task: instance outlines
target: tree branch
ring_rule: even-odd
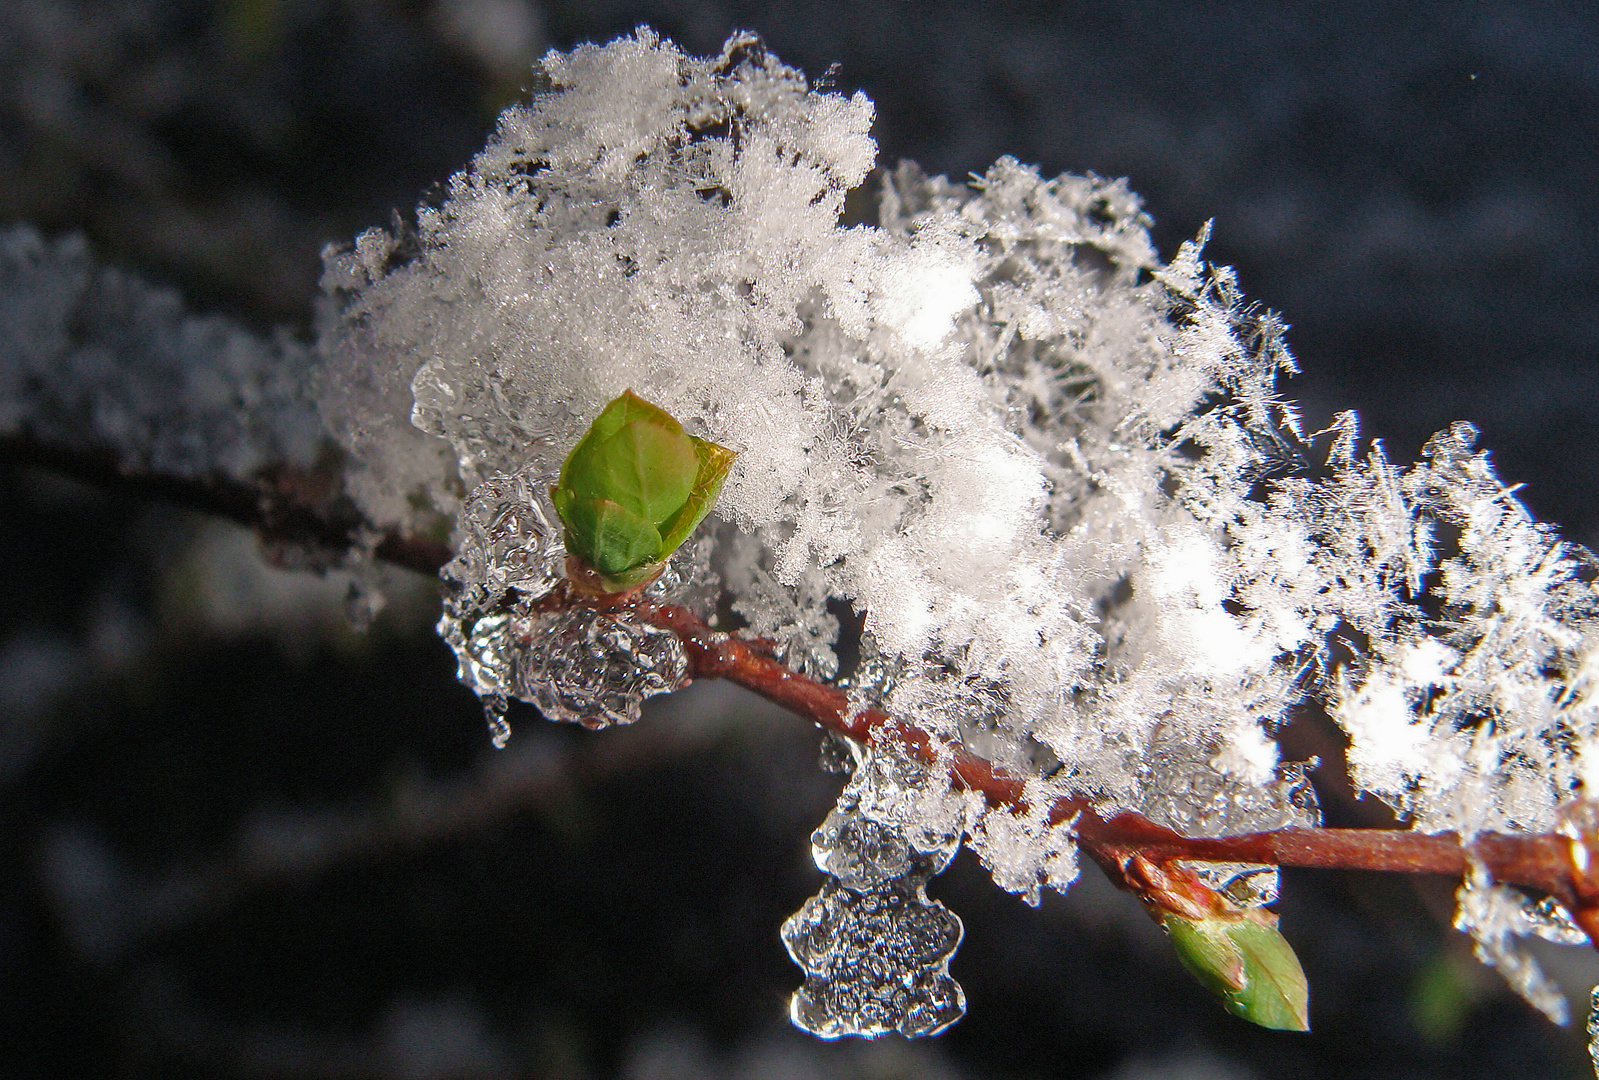
[[[1472,860],[1480,861],[1497,882],[1530,887],[1553,896],[1567,907],[1592,940],[1599,944],[1599,846],[1590,836],[1481,834],[1467,843],[1454,833],[1428,834],[1407,830],[1299,828],[1221,837],[1189,837],[1128,811],[1103,819],[1084,798],[1066,798],[1053,803],[1048,819],[1054,824],[1073,822],[1078,841],[1118,884],[1144,896],[1146,890],[1125,872],[1134,855],[1160,864],[1179,860],[1440,874],[1461,878]],[[687,647],[694,678],[726,678],[831,731],[863,743],[880,732],[929,764],[939,760],[932,735],[874,708],[854,711],[845,692],[795,672],[740,639],[713,630],[689,610],[640,598],[626,603],[636,617],[677,634]],[[949,772],[957,787],[981,792],[991,806],[1025,810],[1024,782],[961,746],[950,747]]]
[[[1071,823],[1082,847],[1120,885],[1149,899],[1136,876],[1125,872],[1134,855],[1161,864],[1181,860],[1438,874],[1461,878],[1473,859],[1481,862],[1497,882],[1534,888],[1559,900],[1595,942],[1599,942],[1599,836],[1482,834],[1464,844],[1458,835],[1382,829],[1295,828],[1223,837],[1187,837],[1130,811],[1103,819],[1085,798],[1067,798],[1050,807],[1051,823]],[[0,437],[0,461],[52,468],[93,484],[225,516],[257,529],[270,553],[283,562],[330,567],[373,533],[338,484],[340,461],[331,454],[311,472],[284,468],[258,475],[249,484],[223,477],[186,480],[140,473],[110,453],[54,448],[14,436]],[[690,610],[641,597],[597,597],[564,585],[531,608],[545,610],[581,603],[620,610],[677,635],[688,650],[692,678],[723,678],[754,692],[802,718],[860,743],[881,732],[920,759],[933,764],[945,749],[952,780],[962,789],[981,792],[991,806],[1025,810],[1024,782],[961,746],[939,748],[931,734],[875,708],[855,710],[844,691],[789,669],[755,643],[714,630]],[[435,574],[452,555],[445,543],[389,532],[379,536],[375,557],[418,572]]]
[[[342,456],[332,445],[309,471],[285,465],[257,473],[244,482],[220,473],[184,477],[156,474],[108,447],[81,447],[55,444],[16,434],[0,434],[0,464],[44,468],[108,491],[158,501],[223,517],[254,529],[274,563],[322,570],[338,564],[375,538],[374,555],[386,562],[433,576],[452,555],[447,543],[373,528],[343,491]]]

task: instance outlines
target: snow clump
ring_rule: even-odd
[[[444,631],[461,654],[463,678],[482,692],[573,704],[606,698],[607,685],[551,688],[536,636],[502,633],[517,604],[554,586],[561,552],[540,502],[568,450],[604,404],[628,388],[740,455],[707,530],[674,561],[680,578],[722,582],[730,609],[812,675],[838,672],[839,604],[862,619],[851,694],[1023,776],[1030,806],[1085,795],[1105,814],[1128,808],[1189,834],[1235,833],[1317,822],[1302,763],[1282,761],[1275,735],[1302,701],[1320,701],[1348,735],[1351,777],[1425,830],[1552,830],[1557,808],[1594,777],[1598,630],[1591,558],[1531,521],[1462,424],[1437,437],[1409,469],[1362,445],[1352,414],[1308,439],[1275,382],[1294,368],[1277,318],[1244,302],[1232,272],[1203,261],[1203,234],[1163,263],[1149,240],[1149,220],[1124,182],[1068,175],[1050,179],[1008,157],[964,185],[899,164],[881,176],[877,225],[843,223],[846,194],[866,181],[875,159],[869,100],[816,91],[746,34],[702,60],[645,30],[610,44],[546,56],[530,103],[508,109],[486,147],[407,228],[372,230],[327,257],[321,404],[359,466],[350,491],[376,525],[423,530],[432,515],[460,516]],[[817,842],[832,881],[788,939],[811,979],[795,1015],[828,1035],[938,1029],[959,1012],[943,946],[927,951],[921,971],[877,972],[854,988],[826,983],[834,952],[864,915],[836,909],[852,895],[902,898],[908,912],[932,913],[919,884],[946,854],[851,890],[849,836],[871,836],[875,851],[925,852],[915,820],[881,806],[933,806],[1008,888],[1036,901],[1041,888],[1067,889],[1077,872],[1070,828],[955,797],[942,773],[859,767],[840,812],[856,823]],[[533,558],[485,532],[484,509],[538,526]],[[1276,895],[1257,867],[1232,866],[1258,903]],[[680,671],[669,663],[650,689],[670,689]],[[895,1005],[891,985],[930,988]],[[1510,955],[1494,926],[1488,956]],[[702,614],[716,605],[716,589],[699,589]],[[959,926],[936,916],[950,950]]]

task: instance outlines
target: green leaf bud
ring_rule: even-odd
[[[1230,1013],[1268,1029],[1308,1031],[1308,983],[1296,955],[1278,928],[1276,917],[1260,909],[1247,909],[1239,915],[1221,914],[1196,919],[1168,912],[1161,919],[1182,963],[1202,984],[1222,998]]]
[[[736,454],[725,447],[687,434],[674,417],[628,390],[607,405],[569,454],[550,496],[564,526],[566,549],[594,572],[606,592],[626,592],[652,579],[671,555],[689,537],[713,505]]]

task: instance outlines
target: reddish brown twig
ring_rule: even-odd
[[[1454,833],[1428,834],[1405,830],[1299,828],[1221,837],[1188,837],[1129,811],[1103,819],[1086,798],[1061,798],[1051,808],[1049,819],[1056,824],[1075,820],[1074,830],[1083,849],[1120,884],[1142,895],[1138,882],[1125,873],[1133,856],[1158,864],[1179,860],[1442,874],[1461,878],[1473,858],[1481,862],[1497,882],[1530,887],[1553,896],[1570,909],[1592,940],[1599,940],[1599,845],[1561,835],[1479,835],[1468,846]],[[639,619],[676,633],[688,649],[692,677],[727,679],[833,732],[864,743],[878,731],[927,762],[938,758],[932,735],[874,708],[853,709],[845,691],[799,674],[739,638],[715,631],[687,609],[640,598],[626,604]],[[991,806],[1024,809],[1024,782],[963,747],[947,747],[950,776],[962,788],[981,792]]]
[[[1125,887],[1140,891],[1124,872],[1134,854],[1156,863],[1184,860],[1463,875],[1471,857],[1481,861],[1497,881],[1544,891],[1568,907],[1590,938],[1599,943],[1599,831],[1583,830],[1579,839],[1560,835],[1481,835],[1465,847],[1458,836],[1398,830],[1300,828],[1224,837],[1186,837],[1129,811],[1104,820],[1085,798],[1057,800],[1049,816],[1054,823],[1071,821],[1084,850]],[[16,436],[0,437],[0,461],[53,468],[91,483],[216,513],[255,527],[273,550],[299,550],[298,562],[327,566],[373,532],[334,481],[339,462],[330,459],[308,474],[282,469],[263,473],[244,483],[222,477],[176,478],[155,475],[104,450],[59,447]],[[688,648],[693,678],[726,678],[829,730],[861,742],[880,730],[926,761],[937,759],[932,736],[875,708],[853,710],[845,692],[792,671],[771,656],[769,645],[716,632],[686,608],[630,597],[623,602],[646,621],[676,633]],[[990,805],[1020,809],[1024,803],[1024,783],[960,746],[947,748],[950,775],[962,788],[982,792]],[[389,532],[380,536],[375,556],[423,573],[435,573],[452,554],[443,542]],[[607,607],[607,598],[583,596],[563,586],[534,606],[546,609],[584,602]]]

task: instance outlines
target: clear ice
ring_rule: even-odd
[[[1590,992],[1589,1009],[1586,1027],[1586,1033],[1588,1037],[1588,1050],[1591,1063],[1595,1071],[1596,1077],[1599,1077],[1599,985],[1595,985]]]
[[[964,993],[947,969],[964,932],[959,918],[925,892],[928,881],[949,864],[960,844],[960,814],[936,829],[902,812],[907,802],[939,797],[940,792],[912,792],[908,785],[940,783],[931,770],[905,761],[888,748],[876,747],[865,751],[837,806],[812,837],[813,859],[828,877],[821,891],[784,924],[781,935],[792,959],[805,972],[804,984],[791,996],[790,1017],[797,1026],[823,1039],[851,1036],[874,1038],[895,1031],[909,1037],[935,1035],[961,1018],[965,1010]]]
[[[688,683],[688,658],[682,642],[673,633],[619,615],[576,606],[568,610],[540,615],[516,626],[519,639],[528,643],[519,651],[514,686],[515,696],[536,706],[547,719],[579,723],[591,729],[636,722],[644,699],[679,689]]]
[[[503,706],[511,698],[535,705],[547,719],[580,723],[593,729],[637,721],[645,698],[681,688],[688,682],[688,656],[675,634],[632,620],[625,610],[599,611],[582,605],[542,611],[541,602],[561,580],[565,554],[545,498],[548,482],[530,472],[492,475],[471,494],[462,510],[457,555],[444,569],[445,599],[438,631],[458,656],[458,678],[483,699],[496,747],[510,737]],[[657,594],[675,595],[705,588],[691,568],[671,567],[656,584]]]
[[[858,893],[832,880],[783,926],[783,939],[793,960],[805,971],[805,984],[791,996],[790,1017],[797,1026],[819,1037],[831,1039],[849,1035],[872,1038],[895,1031],[909,1037],[935,1035],[960,1019],[966,1010],[963,989],[947,974],[948,963],[962,937],[961,921],[942,904],[925,897],[926,876],[911,873]]]

